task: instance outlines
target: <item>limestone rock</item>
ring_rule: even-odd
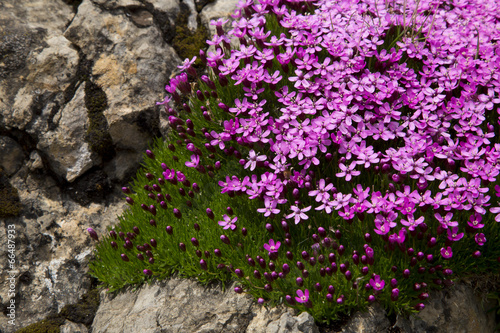
[[[79,324],[66,320],[64,324],[60,327],[60,333],[87,333],[88,331],[87,327],[85,325],[81,324]]]
[[[15,173],[21,166],[23,162],[24,158],[24,153],[20,145],[14,140],[8,137],[4,136],[0,136],[0,168],[9,176]]]
[[[51,169],[64,177],[68,182],[72,182],[78,177],[87,171],[95,164],[100,162],[99,157],[92,153],[88,144],[84,140],[89,123],[87,112],[84,102],[84,85],[81,85],[75,94],[74,99],[55,115],[54,122],[58,125],[54,131],[49,131],[42,134],[39,142],[37,148],[46,155],[51,166]]]
[[[471,288],[464,285],[457,285],[457,286],[438,292],[431,293],[425,308],[419,314],[408,319],[398,318],[395,327],[399,327],[404,331],[410,333],[417,332],[474,333],[492,333],[496,331],[496,326],[494,312],[486,310],[492,305],[484,302],[475,294]]]
[[[66,37],[81,48],[87,59],[93,63],[91,70],[92,77],[105,94],[107,99],[107,107],[103,113],[106,119],[113,144],[117,153],[126,152],[125,156],[135,152],[136,156],[141,156],[153,134],[158,133],[158,113],[154,102],[164,99],[164,86],[171,72],[180,61],[172,47],[165,43],[161,31],[155,26],[138,26],[122,11],[116,10],[108,12],[90,1],[82,1],[77,14],[65,33]],[[137,168],[137,158],[130,158],[131,163],[121,164],[120,168],[129,168],[118,172],[121,175]],[[108,174],[115,175],[110,165]]]
[[[173,278],[168,280],[145,285],[135,291],[129,290],[111,294],[102,293],[100,306],[94,320],[92,327],[92,333],[133,332],[207,332],[274,332],[278,333],[305,332],[319,332],[311,315],[305,313],[295,317],[291,309],[283,307],[268,309],[256,305],[248,295],[239,295],[233,292],[233,287],[228,287],[224,293],[219,285],[202,286],[195,280]]]
[[[67,194],[63,193],[54,180],[47,175],[30,174],[27,166],[23,166],[11,179],[11,183],[18,191],[23,209],[19,217],[6,219],[0,226],[0,242],[6,243],[7,225],[14,224],[16,228],[16,268],[20,271],[16,276],[17,295],[16,304],[23,310],[18,312],[17,322],[23,327],[41,320],[50,314],[55,314],[66,305],[76,303],[90,286],[90,278],[87,273],[89,260],[92,255],[94,245],[85,228],[92,227],[100,234],[105,233],[107,227],[116,223],[116,216],[122,213],[126,206],[125,201],[110,195],[104,204],[91,204],[87,207],[83,207],[71,200]],[[0,270],[0,302],[3,306],[8,300],[7,270]],[[0,325],[5,333],[13,332],[12,326],[7,324],[7,317],[0,315]],[[7,256],[6,248],[0,248],[0,256]],[[20,329],[19,324],[16,329]]]
[[[43,168],[43,162],[41,157],[39,153],[35,150],[30,153],[30,159],[27,165],[30,170],[32,171]]]
[[[63,78],[71,68],[69,64],[73,62],[73,56],[66,43],[56,44],[61,42],[61,34],[74,15],[70,7],[61,0],[48,1],[40,0],[29,0],[25,1],[5,0],[0,3],[0,66],[0,125],[22,129],[31,121],[38,111],[37,96],[44,93],[31,84],[35,81],[44,84],[52,85]],[[45,76],[46,70],[52,71],[50,77]],[[51,60],[57,68],[50,69]],[[46,47],[52,51],[41,52]],[[52,52],[58,50],[62,52]],[[58,68],[62,72],[57,72]]]
[[[357,312],[351,317],[346,325],[342,330],[343,333],[358,333],[356,332],[372,333],[387,332],[387,330],[390,326],[390,323],[383,308],[376,304],[374,304],[369,307],[367,312]]]

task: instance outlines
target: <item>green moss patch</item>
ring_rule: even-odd
[[[198,16],[197,20],[198,26],[195,32],[190,31],[187,25],[190,12],[186,5],[181,4],[181,9],[176,21],[176,31],[175,36],[172,42],[172,46],[176,51],[179,57],[183,60],[187,58],[192,59],[194,56],[198,56],[198,58],[195,63],[195,67],[202,65],[199,56],[199,51],[207,49],[206,41],[209,37],[207,28],[203,25]]]
[[[95,288],[87,292],[78,303],[70,305],[66,305],[58,315],[52,315],[41,321],[30,325],[17,331],[16,333],[60,333],[60,327],[64,324],[65,320],[83,324],[89,327],[92,323],[99,304],[99,290]]]
[[[89,125],[85,139],[89,144],[92,150],[103,157],[104,160],[110,160],[114,155],[114,151],[112,139],[109,133],[107,120],[103,114],[104,110],[108,107],[107,97],[103,89],[88,79],[85,83],[85,105],[88,111]]]
[[[10,183],[8,179],[4,174],[2,169],[0,169],[0,218],[13,217],[18,216],[21,210],[21,205],[20,200],[17,189],[13,187]]]

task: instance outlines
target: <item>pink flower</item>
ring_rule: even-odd
[[[276,242],[272,239],[270,239],[268,243],[264,244],[263,246],[265,250],[269,251],[269,253],[278,252],[278,250],[281,244],[279,241],[275,243]]]
[[[369,283],[374,290],[378,291],[382,290],[385,286],[385,281],[380,279],[380,277],[379,275],[375,275],[372,279],[370,279]]]
[[[197,167],[199,163],[200,159],[199,155],[193,154],[195,155],[191,155],[191,161],[186,161],[185,164],[188,167]]]
[[[237,217],[235,217],[232,219],[228,216],[227,215],[223,215],[223,217],[224,221],[219,221],[218,223],[219,225],[225,227],[222,229],[228,229],[235,230],[236,228],[235,222],[237,221]]]
[[[475,239],[476,243],[480,246],[483,246],[486,241],[486,238],[484,234],[483,233],[479,233],[475,235]]]
[[[447,260],[451,259],[453,255],[452,249],[449,245],[447,248],[441,248],[440,252],[443,258],[443,259]]]
[[[295,300],[299,303],[307,303],[309,300],[309,293],[308,289],[305,289],[304,293],[302,290],[297,290],[297,292],[296,292],[298,297],[295,297]]]
[[[252,149],[249,153],[248,160],[244,167],[246,170],[249,166],[251,171],[253,171],[255,168],[257,164],[257,162],[266,160],[267,158],[267,156],[263,155],[256,155],[255,151],[253,150]]]
[[[290,207],[292,210],[294,212],[286,216],[287,219],[294,217],[295,221],[295,225],[296,224],[300,223],[301,219],[303,220],[307,220],[308,218],[308,216],[304,213],[311,209],[311,206],[306,207],[302,209],[300,209],[296,206],[293,205]]]

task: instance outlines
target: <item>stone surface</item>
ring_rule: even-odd
[[[390,323],[383,308],[381,308],[378,304],[374,304],[369,307],[367,312],[358,312],[353,315],[349,320],[347,324],[342,329],[342,333],[355,333],[359,332],[370,333],[387,332],[388,328],[390,327]]]
[[[113,169],[114,162],[107,166],[108,173],[114,177],[126,174],[137,168],[137,162],[154,134],[158,133],[158,110],[155,106],[155,101],[162,100],[164,93],[164,86],[171,72],[180,61],[175,52],[165,41],[161,31],[158,27],[162,22],[151,25],[138,25],[131,20],[132,15],[127,12],[126,8],[134,8],[134,12],[145,19],[149,16],[144,13],[151,13],[143,6],[138,8],[136,4],[121,8],[126,3],[116,2],[116,8],[110,5],[98,6],[90,1],[83,1],[73,21],[64,34],[70,40],[81,49],[87,60],[93,62],[91,74],[97,84],[103,91],[107,99],[107,107],[103,113],[107,123],[114,148],[124,163],[120,163],[121,170]],[[131,153],[135,153],[136,157],[130,158]],[[110,8],[109,12],[101,8]]]
[[[17,329],[42,320],[49,314],[55,314],[68,304],[76,303],[92,284],[88,275],[88,260],[92,255],[93,243],[85,229],[92,226],[100,234],[104,233],[107,227],[115,224],[117,215],[121,213],[126,205],[120,198],[112,194],[100,204],[93,203],[86,207],[81,206],[73,201],[67,192],[63,191],[52,178],[40,172],[32,173],[26,164],[10,179],[12,185],[18,190],[22,206],[21,217],[5,219],[0,225],[0,242],[7,243],[7,225],[15,224],[16,236],[16,287],[16,305],[23,310],[17,312]],[[7,278],[7,261],[2,261],[0,273],[0,306],[5,306],[9,300]],[[13,332],[12,326],[7,324],[8,317],[0,315],[0,325],[5,333]],[[0,257],[7,257],[7,248],[3,246],[0,250]]]
[[[425,308],[417,316],[413,316],[408,319],[398,318],[395,327],[399,327],[402,331],[410,333],[425,332],[463,333],[467,332],[474,333],[491,333],[496,332],[496,326],[494,312],[488,310],[492,304],[482,302],[481,298],[474,293],[473,289],[464,285],[457,285],[456,287],[437,292],[431,293]]]
[[[85,325],[76,323],[66,320],[64,324],[60,327],[60,333],[88,333],[88,330],[86,326]]]
[[[92,333],[133,332],[191,332],[196,333],[207,332],[252,332],[256,333],[261,332],[277,333],[306,332],[314,333],[318,331],[313,319],[308,313],[303,313],[298,316],[294,316],[292,309],[281,307],[268,309],[255,305],[250,296],[233,293],[231,285],[223,292],[220,285],[203,286],[194,280],[173,278],[160,282],[155,282],[150,285],[145,285],[134,291],[130,290],[111,294],[101,293],[101,302],[92,326]]]
[[[89,126],[89,122],[84,101],[84,89],[85,83],[83,83],[76,92],[73,99],[55,115],[53,121],[56,126],[55,130],[46,132],[41,134],[37,147],[38,150],[46,155],[51,168],[56,173],[63,176],[68,182],[72,182],[87,171],[96,164],[100,163],[100,157],[91,151],[88,143],[83,140]]]
[[[9,137],[4,136],[0,136],[0,168],[9,176],[14,174],[21,166],[23,162],[25,156],[23,151],[20,145],[16,141]]]

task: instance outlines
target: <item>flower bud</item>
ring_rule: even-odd
[[[87,228],[87,230],[91,238],[97,241],[98,241],[98,236],[94,229],[90,228]]]
[[[222,242],[229,245],[230,243],[230,242],[229,238],[225,235],[221,235],[220,238]]]

